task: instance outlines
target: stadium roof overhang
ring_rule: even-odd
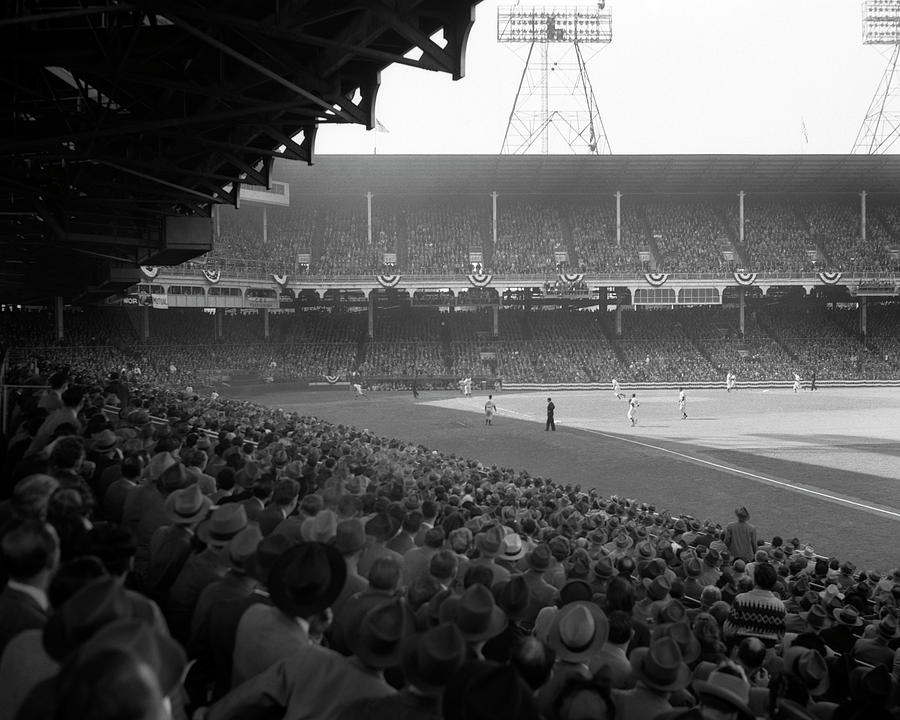
[[[663,194],[734,195],[742,190],[750,195],[762,193],[785,194],[854,194],[864,190],[873,195],[900,193],[900,155],[502,155],[447,155],[437,156],[377,155],[369,156],[325,155],[318,157],[316,178],[302,175],[288,165],[276,164],[276,178],[289,181],[302,193],[349,194],[373,193],[448,196],[496,192],[526,196],[600,196],[620,191],[625,194]]]
[[[59,294],[71,299],[87,293],[108,294],[136,281],[138,264],[177,264],[208,250],[212,242],[211,209],[217,203],[237,204],[240,184],[267,185],[275,158],[312,162],[317,128],[322,124],[357,123],[372,129],[381,70],[396,63],[463,77],[466,42],[478,0],[375,0],[363,3],[340,0],[276,0],[267,3],[232,0],[93,0],[89,2],[26,0],[0,20],[0,86],[6,111],[0,118],[0,302],[20,302]]]

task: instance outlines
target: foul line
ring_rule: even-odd
[[[640,441],[587,428],[578,428],[590,433],[671,454],[693,462],[699,463],[731,473],[742,475],[762,482],[782,487],[790,491],[809,494],[840,504],[851,506],[866,511],[882,515],[886,515],[896,519],[900,519],[900,512],[890,510],[856,501],[840,496],[782,481],[693,456],[663,447]]]

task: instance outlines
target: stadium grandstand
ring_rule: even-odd
[[[0,156],[0,720],[299,720],[473,720],[896,718],[900,712],[900,561],[895,550],[900,361],[900,160],[891,155],[314,156],[318,126],[352,122],[372,128],[380,70],[396,63],[460,77],[475,2],[363,2],[283,0],[273,4],[21,2],[0,24],[9,66],[0,83],[9,100]]]

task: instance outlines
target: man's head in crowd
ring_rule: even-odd
[[[46,588],[51,575],[59,563],[60,555],[59,539],[55,530],[51,525],[39,520],[26,520],[14,527],[4,535],[0,548],[2,552],[4,567],[10,578],[20,583]]]

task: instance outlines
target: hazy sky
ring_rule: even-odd
[[[613,153],[848,153],[885,67],[886,51],[861,43],[861,4],[855,0],[607,0],[613,23],[613,41],[588,63],[592,82]],[[468,44],[465,78],[455,82],[447,75],[395,65],[384,71],[376,106],[377,118],[390,132],[378,133],[355,126],[322,126],[317,138],[317,153],[373,153],[436,153],[498,154],[524,63],[509,47],[496,43],[497,6],[515,5],[514,1],[487,0],[476,6],[476,19]],[[532,4],[566,6],[564,2],[521,3],[522,7]],[[802,141],[801,120],[806,124],[808,142]]]

